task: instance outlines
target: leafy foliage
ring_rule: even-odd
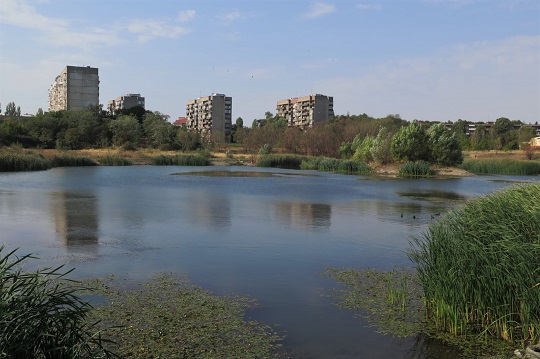
[[[399,167],[398,173],[400,177],[411,177],[415,178],[422,177],[428,177],[434,174],[430,167],[430,163],[425,161],[410,161],[403,164]]]
[[[431,126],[427,131],[428,141],[427,143],[430,151],[430,160],[435,163],[446,166],[454,166],[460,164],[463,160],[462,149],[459,141],[455,134],[448,130],[443,124],[439,123]]]
[[[429,160],[428,139],[426,134],[423,128],[419,122],[415,121],[410,124],[401,128],[393,138],[391,145],[391,153],[394,159],[398,161],[404,160],[407,161]]]

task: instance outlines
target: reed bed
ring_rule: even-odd
[[[490,336],[525,345],[540,342],[540,182],[506,188],[499,192],[470,201],[463,206],[450,212],[438,222],[432,224],[422,236],[413,240],[409,256],[415,264],[425,295],[427,321],[432,323],[437,331],[447,332],[455,336],[478,334],[486,339]]]
[[[0,154],[0,172],[7,172],[30,171],[38,171],[50,169],[52,165],[51,162],[42,156],[34,154],[24,154],[8,153]]]
[[[265,156],[261,156],[258,160],[256,164],[259,167],[286,168],[284,169],[300,169],[301,163],[308,157],[299,155],[267,155]]]
[[[540,162],[527,160],[496,159],[467,159],[458,167],[472,173],[479,174],[491,174],[514,175],[540,175]]]
[[[163,155],[159,155],[152,158],[151,161],[152,164],[158,166],[206,166],[210,165],[210,161],[207,156],[199,155],[175,155],[171,156]]]
[[[307,170],[315,170],[329,172],[334,172],[350,174],[368,174],[372,172],[371,167],[364,162],[360,161],[337,159],[333,158],[321,157],[309,157],[301,163],[300,168]]]
[[[52,167],[71,167],[92,166],[96,166],[97,164],[96,162],[88,157],[82,156],[76,156],[64,154],[54,156],[51,160]]]
[[[398,175],[401,177],[412,178],[429,177],[433,175],[433,172],[430,167],[430,163],[425,161],[410,161],[401,165],[398,170]]]
[[[126,158],[117,156],[109,155],[106,156],[99,159],[99,164],[105,166],[129,166],[134,165],[132,161]]]

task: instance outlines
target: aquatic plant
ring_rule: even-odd
[[[351,174],[368,174],[372,172],[371,167],[362,161],[351,160],[347,160],[324,157],[306,157],[301,163],[300,168],[308,170],[315,170],[329,172],[335,172]]]
[[[163,155],[159,155],[151,158],[151,164],[159,166],[171,166],[169,165],[178,166],[209,166],[210,162],[209,158],[204,156],[198,155],[175,155],[171,156]]]
[[[8,153],[0,154],[0,172],[6,172],[29,171],[37,171],[46,170],[51,168],[51,162],[42,156],[34,154],[24,154]]]
[[[121,287],[113,282],[103,281],[97,282],[106,298],[106,302],[94,312],[95,318],[102,319],[106,334],[115,340],[119,344],[118,353],[127,358],[278,358],[281,338],[272,328],[261,323],[244,319],[246,310],[255,304],[251,299],[235,296],[216,296],[201,288],[190,284],[185,278],[178,278],[168,274],[160,274],[147,283],[130,283]]]
[[[130,160],[126,158],[118,156],[107,155],[107,156],[100,158],[99,161],[100,165],[107,166],[129,166],[133,164],[134,163]]]
[[[23,272],[20,268],[22,262],[34,257],[27,255],[17,257],[14,250],[5,254],[5,249],[2,245],[0,252],[0,358],[34,358],[38,359],[51,358],[81,358],[114,357],[113,352],[104,346],[113,344],[102,337],[96,322],[89,322],[87,318],[92,306],[76,295],[80,290],[88,290],[78,282],[66,279],[70,271],[62,272],[62,267],[41,269],[34,272]]]
[[[427,319],[438,331],[447,332],[455,336],[474,334],[485,338],[492,336],[511,342],[536,343],[540,341],[540,257],[540,182],[506,188],[496,193],[467,202],[464,206],[449,212],[440,220],[431,224],[426,233],[413,240],[409,256],[415,264],[421,284],[424,289]]]
[[[540,162],[536,161],[524,160],[498,159],[467,159],[458,167],[475,174],[492,174],[515,175],[536,175],[540,174]]]
[[[267,155],[259,157],[259,158],[256,164],[259,167],[286,168],[284,169],[300,169],[301,162],[307,157],[299,155]]]
[[[430,167],[430,163],[425,161],[408,161],[400,166],[398,170],[398,175],[401,177],[407,177],[411,178],[426,177],[433,175],[433,172]]]
[[[95,161],[87,157],[81,156],[76,156],[64,154],[60,155],[55,155],[51,160],[52,167],[69,167],[90,166],[96,166],[97,164]]]

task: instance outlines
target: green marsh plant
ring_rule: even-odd
[[[429,177],[433,175],[433,172],[430,167],[430,163],[425,161],[408,161],[400,166],[398,170],[398,175],[401,177],[410,178],[414,178]]]
[[[540,162],[536,161],[526,160],[496,159],[466,159],[459,167],[472,173],[477,174],[491,174],[514,175],[540,175]]]
[[[6,153],[2,153],[0,156],[0,172],[7,172],[30,171],[40,171],[50,169],[52,165],[51,162],[42,156],[34,154],[26,154]]]
[[[151,161],[152,164],[158,166],[206,166],[210,165],[210,161],[208,157],[201,155],[177,155],[171,156],[163,155],[159,155],[152,158]]]

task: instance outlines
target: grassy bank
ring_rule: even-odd
[[[210,165],[210,160],[207,156],[201,155],[173,155],[169,156],[165,155],[159,155],[152,158],[151,161],[152,165],[163,166],[168,166],[172,165],[177,166],[206,166]]]
[[[273,167],[291,169],[318,170],[318,171],[333,172],[351,174],[368,174],[372,172],[372,169],[366,163],[359,161],[346,160],[323,157],[313,157],[297,155],[269,155],[260,157],[256,164],[259,167]]]
[[[466,159],[459,167],[469,172],[477,174],[491,174],[514,175],[540,175],[540,162],[536,161],[526,160],[504,159],[492,158],[490,159]]]
[[[399,166],[398,172],[398,176],[406,178],[414,178],[429,177],[433,175],[433,172],[430,167],[430,163],[425,161],[410,161]]]

